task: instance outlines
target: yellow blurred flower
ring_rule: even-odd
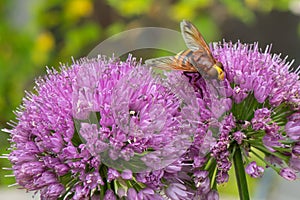
[[[176,21],[181,21],[183,19],[193,19],[195,17],[196,13],[193,8],[193,7],[188,4],[180,2],[172,6],[170,12],[169,11],[169,16],[173,19],[178,20]]]
[[[36,45],[39,50],[43,52],[47,52],[51,50],[52,48],[53,50],[54,44],[54,39],[53,35],[49,32],[44,32],[42,33],[38,36],[38,37],[36,41]]]
[[[50,51],[54,48],[55,44],[55,40],[53,35],[49,32],[43,32],[39,34],[36,40],[32,53],[32,60],[37,64],[44,64],[44,63],[48,58]]]
[[[258,7],[259,5],[259,0],[245,0],[245,4],[250,8],[254,9]]]
[[[85,17],[91,15],[93,11],[93,5],[91,1],[89,0],[71,0],[66,3],[66,5],[65,10],[67,18],[78,19],[76,18]]]

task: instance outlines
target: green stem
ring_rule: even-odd
[[[265,160],[267,159],[263,159],[259,154],[252,150],[251,152],[258,158],[263,162],[270,167],[275,171],[278,173],[279,173],[280,169],[279,168],[274,166],[274,165],[267,161]]]
[[[247,182],[245,172],[242,156],[241,152],[240,147],[237,146],[236,150],[234,154],[233,159],[234,164],[235,172],[237,183],[239,194],[241,200],[248,200],[250,199],[249,195]]]
[[[248,140],[247,142],[251,144],[252,146],[261,151],[267,155],[269,155],[270,154],[283,160],[286,162],[288,162],[289,157],[284,155],[279,152],[272,152],[267,149],[267,148],[260,144],[258,144],[253,141]]]

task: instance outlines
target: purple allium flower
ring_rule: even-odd
[[[292,180],[296,180],[297,176],[294,170],[293,170],[289,168],[284,168],[282,169],[281,169],[279,173],[280,175],[281,176],[286,179],[292,181]]]
[[[219,195],[217,191],[213,190],[212,190],[208,193],[207,198],[209,200],[218,200],[219,199]]]
[[[194,175],[194,181],[195,185],[197,188],[197,192],[199,196],[204,196],[210,192],[210,183],[209,172],[207,171],[195,171],[193,175]]]
[[[144,189],[140,191],[139,190],[138,197],[142,200],[164,200],[164,198],[160,195],[156,193],[155,192],[155,191],[149,188],[145,189]]]
[[[300,171],[300,157],[298,156],[292,156],[289,161],[289,165],[290,167],[298,172]]]
[[[76,82],[75,87],[76,94],[73,100],[76,116],[79,121],[80,134],[84,139],[88,148],[93,155],[100,154],[103,162],[107,165],[123,170],[124,166],[129,167],[129,162],[134,162],[139,166],[132,166],[131,171],[136,172],[147,169],[154,170],[163,168],[175,161],[188,149],[191,144],[191,137],[195,132],[199,122],[199,114],[190,115],[192,110],[197,111],[199,107],[193,98],[196,99],[195,92],[188,87],[188,83],[178,83],[174,81],[176,77],[164,82],[158,78],[154,78],[149,69],[143,68],[134,69],[129,72],[123,77],[117,74],[117,80],[113,79],[113,73],[111,79],[107,78],[106,74],[102,75],[105,78],[100,78],[99,84],[96,88],[94,83],[90,81],[95,79],[95,74],[101,77],[101,70],[92,65],[88,65],[82,72]],[[100,125],[81,123],[80,120],[97,121],[97,114],[94,113],[99,112]],[[134,153],[145,153],[148,149],[153,149],[142,156],[138,156]],[[109,94],[102,94],[102,91],[111,90]],[[86,73],[92,70],[93,74]],[[93,138],[99,138],[97,141]],[[89,78],[84,76],[92,76]],[[90,105],[88,109],[86,105]]]
[[[266,108],[262,108],[255,111],[254,116],[251,121],[252,125],[252,126],[254,130],[265,129],[268,124],[271,120],[271,112],[270,110]]]
[[[164,200],[164,199],[161,195],[157,194],[151,189],[147,188],[148,189],[144,189],[138,192],[133,188],[129,188],[128,190],[126,199],[131,200]]]
[[[126,180],[131,179],[132,179],[132,171],[128,170],[130,169],[126,169],[121,173],[121,177]]]
[[[220,42],[211,45],[211,50],[215,59],[223,64],[226,75],[225,81],[205,80],[196,73],[184,73],[188,81],[198,94],[202,117],[203,125],[200,130],[206,132],[198,137],[196,133],[187,158],[193,159],[193,180],[197,189],[197,195],[207,200],[208,194],[212,194],[213,183],[224,183],[229,179],[228,171],[231,167],[238,150],[241,157],[240,163],[247,173],[254,177],[261,177],[264,171],[264,167],[256,165],[254,158],[261,160],[267,166],[272,168],[278,173],[287,166],[299,174],[300,168],[300,157],[298,152],[300,119],[299,111],[300,95],[300,83],[297,73],[289,70],[292,64],[283,59],[278,55],[270,53],[270,46],[264,52],[259,48],[257,43],[249,44]],[[199,170],[212,174],[217,171],[216,176],[203,177],[199,175]]]
[[[116,200],[116,197],[113,191],[111,190],[107,190],[104,197],[104,200]]]
[[[232,96],[236,103],[239,103],[243,101],[247,96],[247,91],[246,89],[242,89],[238,86],[235,86],[233,89]]]
[[[243,132],[239,131],[235,132],[233,134],[233,138],[240,146],[242,143],[243,139],[247,138],[246,137],[246,136]]]
[[[216,160],[217,162],[218,173],[217,178],[217,182],[219,183],[223,183],[228,181],[229,175],[228,177],[228,172],[230,169],[232,164],[229,160],[230,152],[229,154],[228,148],[230,140],[229,139],[229,133],[234,127],[235,129],[234,119],[232,114],[229,114],[222,122],[222,127],[218,141],[216,145],[211,149],[212,155]]]
[[[151,188],[157,189],[161,187],[162,185],[161,180],[164,175],[164,171],[162,170],[154,170],[156,171],[146,172],[138,173],[136,179],[140,182],[146,184]]]
[[[252,177],[254,178],[258,178],[262,177],[264,170],[264,168],[260,166],[259,167],[255,161],[252,161],[252,162],[248,164],[248,165],[245,169],[248,174]]]
[[[235,128],[231,129],[228,138],[229,141],[236,140],[237,144],[245,152],[244,156],[248,156],[247,152],[249,152],[251,147],[269,156],[271,152],[275,152],[283,156],[277,157],[282,161],[275,161],[282,166],[282,162],[288,164],[288,159],[291,154],[287,154],[297,143],[297,124],[299,120],[298,114],[299,104],[299,97],[295,94],[299,91],[300,82],[298,79],[298,74],[293,72],[289,71],[291,64],[277,55],[270,54],[270,49],[268,46],[265,51],[261,51],[258,47],[257,43],[249,45],[238,42],[237,44],[223,42],[225,43],[217,43],[213,44],[212,49],[213,54],[217,60],[223,63],[226,74],[226,78],[224,86],[232,86],[225,90],[233,90],[232,95],[227,92],[225,96],[233,99],[233,103],[232,108],[227,115],[233,114],[234,118]],[[255,176],[259,175],[263,172],[263,168],[258,166],[252,161],[245,170]],[[236,145],[232,142],[227,149],[232,149]],[[220,138],[225,136],[221,131]],[[294,162],[291,158],[290,164]],[[243,144],[241,141],[241,136],[243,139]],[[242,137],[240,133],[244,133]],[[275,171],[279,171],[278,167]],[[244,125],[248,122],[247,126]]]
[[[298,157],[299,155],[300,157],[300,146],[297,142],[297,145],[296,143],[294,147],[293,145],[292,152],[293,154]]]
[[[191,199],[191,197],[188,192],[186,187],[182,184],[178,183],[173,183],[166,189],[166,193],[167,197],[172,198],[170,199],[186,200]]]
[[[46,187],[44,187],[41,191],[41,196],[43,196],[43,198],[51,200],[52,199],[57,199],[57,195],[58,197],[63,191],[64,193],[65,189],[63,185],[58,183],[53,183],[55,184],[50,184]]]
[[[289,121],[287,123],[285,127],[285,130],[287,134],[291,139],[295,140],[299,140],[300,138],[300,113],[296,112],[298,113],[295,113],[289,117]]]
[[[194,192],[191,186],[187,187],[178,182],[188,179],[189,169],[181,171],[186,162],[184,159],[193,143],[194,134],[200,139],[205,138],[205,128],[201,118],[206,118],[198,112],[205,107],[198,104],[201,100],[182,74],[173,74],[163,79],[152,73],[150,69],[144,67],[131,56],[124,62],[113,59],[100,58],[91,60],[83,59],[69,67],[62,67],[60,72],[53,70],[48,70],[48,76],[36,82],[36,93],[28,93],[24,100],[23,104],[16,113],[18,120],[11,130],[5,130],[11,134],[11,152],[8,157],[12,164],[17,183],[23,188],[33,191],[40,191],[41,199],[55,199],[59,198],[78,199],[95,198],[114,199],[134,196],[138,199],[163,199],[162,194],[176,195],[187,199],[193,197]],[[135,187],[128,190],[129,185]]]

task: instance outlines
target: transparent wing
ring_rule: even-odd
[[[216,63],[215,59],[213,57],[209,48],[202,35],[194,25],[190,22],[186,20],[183,20],[181,23],[181,31],[185,42],[188,48],[195,52],[196,51],[203,50],[214,63]]]
[[[178,60],[173,56],[165,56],[167,57],[163,57],[151,59],[146,60],[145,63],[147,66],[152,67],[158,68],[166,70],[179,70],[191,72],[197,72],[197,71],[193,66],[192,64],[185,64],[178,62]]]

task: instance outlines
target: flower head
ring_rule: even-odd
[[[191,144],[195,133],[200,137],[205,134],[198,132],[201,128],[199,110],[196,93],[183,79],[183,75],[175,74],[165,80],[153,74],[150,69],[140,66],[140,63],[130,56],[124,62],[111,58],[83,59],[69,67],[62,67],[61,72],[53,70],[48,70],[48,76],[36,82],[36,93],[27,93],[22,106],[16,113],[18,122],[12,129],[6,131],[11,133],[12,151],[8,157],[12,164],[17,183],[25,189],[35,191],[40,190],[41,198],[48,199],[66,198],[79,199],[94,197],[108,199],[115,199],[124,196],[140,199],[162,199],[161,193],[170,194],[173,190],[177,196],[177,192],[192,188],[177,187],[181,178],[179,174],[183,164],[182,156],[186,154]],[[130,190],[129,185],[134,187]]]
[[[299,98],[298,94],[300,87],[300,82],[297,74],[289,70],[291,63],[287,62],[276,54],[271,55],[269,46],[263,53],[258,47],[257,43],[250,45],[238,43],[234,44],[225,42],[212,45],[212,51],[217,60],[223,63],[226,73],[226,78],[230,86],[227,90],[233,89],[233,94],[236,87],[243,91],[245,96],[240,100],[233,95],[228,97],[232,98],[232,108],[230,112],[234,117],[235,128],[231,129],[231,134],[236,141],[238,146],[248,152],[253,152],[260,160],[259,150],[267,156],[272,155],[277,155],[283,162],[278,168],[274,168],[278,173],[283,166],[284,167],[283,163],[290,165],[289,160],[293,150],[297,144],[298,138],[293,135],[293,124],[298,120],[296,116],[299,111]],[[252,161],[247,167],[253,169],[254,164]],[[242,133],[242,141],[235,133]],[[259,166],[259,171],[263,171]],[[270,163],[265,164],[274,166]],[[246,127],[243,125],[247,123]]]
[[[204,155],[202,151],[191,151],[194,158],[194,166],[198,167],[202,170],[211,169],[209,175],[216,169],[218,175],[199,178],[198,172],[194,171],[194,179],[197,187],[199,185],[199,193],[206,198],[210,191],[212,195],[211,185],[204,184],[206,179],[211,183],[223,183],[228,181],[228,172],[231,167],[235,157],[241,153],[242,159],[241,166],[245,162],[243,167],[247,173],[254,177],[262,177],[264,170],[264,166],[258,166],[253,158],[260,160],[267,166],[272,168],[283,177],[290,180],[294,180],[296,176],[300,171],[300,159],[298,151],[299,143],[299,128],[300,82],[298,79],[298,74],[289,70],[292,63],[287,62],[286,59],[281,59],[279,55],[271,54],[268,46],[264,52],[259,48],[257,43],[251,44],[225,42],[212,44],[211,48],[214,58],[223,64],[226,75],[225,81],[205,80],[196,74],[186,74],[190,83],[197,92],[203,101],[198,102],[206,108],[203,112],[203,122],[209,126],[204,137],[213,136],[209,145],[202,142],[197,144],[204,147],[208,145],[208,150]],[[203,186],[208,187],[208,189],[202,189]]]

